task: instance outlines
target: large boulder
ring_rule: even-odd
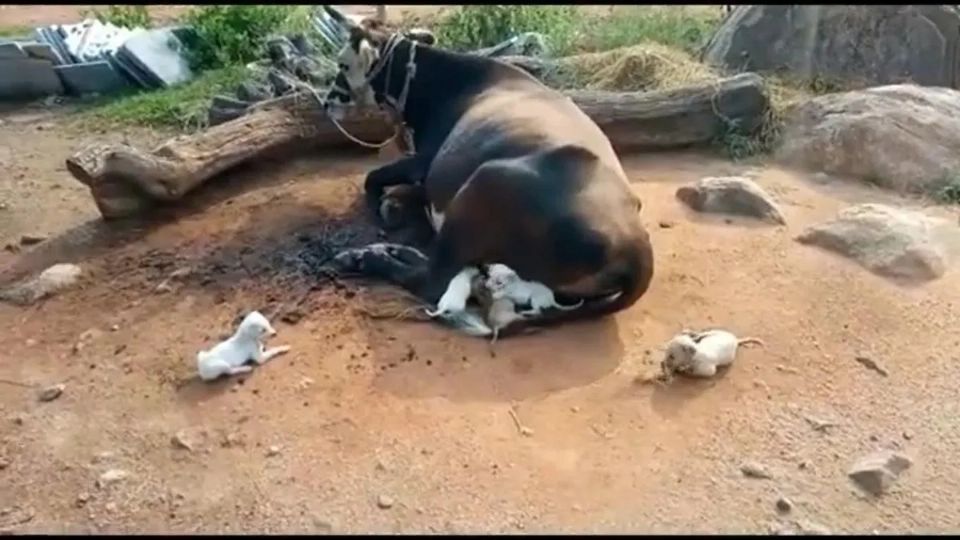
[[[910,81],[923,85],[955,87],[960,83],[957,67],[960,60],[955,53],[960,37],[960,11],[953,5],[750,5],[737,7],[724,21],[703,50],[703,60],[714,66],[740,71],[780,71],[806,78],[821,77],[858,81],[868,85],[900,83]]]
[[[944,88],[922,87],[914,85],[893,85],[818,97],[796,106],[789,112],[777,157],[783,163],[801,168],[860,179],[872,184],[906,193],[929,193],[939,189],[960,171],[960,91]]]

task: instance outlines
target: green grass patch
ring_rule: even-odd
[[[249,79],[250,75],[243,65],[204,72],[190,82],[173,87],[154,91],[140,91],[124,95],[103,98],[93,103],[81,113],[80,121],[111,125],[135,125],[190,130],[205,127],[210,100],[216,95],[222,93],[231,95],[239,83]]]
[[[590,15],[583,17],[577,25],[575,49],[581,52],[597,52],[635,45],[646,42],[651,42],[678,49],[691,53],[697,51],[706,41],[717,27],[721,18],[719,9],[692,8],[688,6],[618,6],[613,13],[602,15]]]
[[[32,26],[19,25],[13,26],[4,26],[0,27],[0,37],[8,38],[29,36],[33,33],[34,29]]]
[[[932,194],[934,199],[940,203],[949,204],[960,204],[960,171],[955,171],[945,177]]]

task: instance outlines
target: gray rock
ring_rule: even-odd
[[[762,464],[754,462],[744,462],[740,467],[740,471],[745,477],[759,479],[771,479],[772,475]]]
[[[65,389],[65,385],[61,383],[61,384],[52,385],[44,388],[39,392],[38,397],[39,401],[44,402],[50,402],[60,397],[63,393]]]
[[[385,495],[379,495],[377,499],[377,506],[382,509],[388,509],[392,508],[395,503],[392,497]]]
[[[777,71],[807,78],[824,77],[874,84],[889,84],[911,80],[921,85],[953,87],[957,80],[956,65],[952,55],[960,39],[960,14],[950,5],[746,5],[737,7],[722,23],[702,51],[702,58],[708,63],[728,70]]]
[[[912,466],[912,460],[901,453],[889,450],[883,450],[864,457],[857,461],[848,472],[848,476],[858,487],[875,496],[880,496],[888,491],[893,484],[898,480],[901,474]]]
[[[784,496],[780,496],[776,502],[776,508],[778,512],[783,513],[788,513],[792,511],[794,505],[788,498]]]
[[[251,103],[257,102],[269,99],[273,97],[270,89],[264,85],[253,82],[244,82],[239,85],[236,91],[236,95],[239,100]]]
[[[58,293],[74,285],[79,278],[82,272],[79,266],[72,264],[58,264],[50,267],[34,278],[23,281],[6,289],[0,290],[0,300],[17,305],[26,306]]]
[[[59,75],[65,88],[71,93],[76,95],[101,94],[113,93],[128,87],[126,79],[121,76],[108,61],[97,61],[78,64],[65,65],[54,67],[54,71]]]
[[[752,180],[740,177],[709,177],[701,179],[695,186],[683,186],[677,190],[676,197],[695,211],[707,213],[730,214],[755,218],[777,224],[785,224],[785,220],[781,212],[770,196]]]
[[[6,59],[0,58],[0,99],[30,99],[44,97],[53,94],[62,94],[64,89],[60,79],[55,72],[53,65],[50,61],[25,58],[21,59]]]
[[[129,473],[127,471],[120,469],[111,469],[101,474],[97,482],[97,486],[102,489],[106,487],[117,483],[129,477]]]
[[[910,85],[893,85],[817,97],[795,107],[788,113],[777,159],[787,165],[813,171],[855,178],[870,184],[906,193],[927,193],[939,189],[951,176],[960,172],[960,121],[960,92],[946,88],[935,88]]]
[[[802,244],[814,245],[852,259],[876,274],[890,278],[925,281],[941,277],[946,269],[945,247],[940,244],[934,233],[935,220],[919,213],[878,204],[861,204],[843,209],[834,220],[812,226],[795,239]]]

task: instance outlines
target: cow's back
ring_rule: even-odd
[[[502,82],[477,95],[452,130],[432,162],[426,181],[428,196],[434,206],[441,211],[469,177],[482,165],[493,160],[523,157],[561,146],[579,146],[595,154],[600,161],[625,179],[621,165],[606,136],[570,99],[534,80],[521,79]]]

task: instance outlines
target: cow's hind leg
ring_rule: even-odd
[[[426,169],[423,165],[423,158],[417,154],[409,157],[402,158],[392,163],[373,170],[367,175],[364,186],[366,204],[378,224],[382,224],[380,209],[381,200],[387,187],[405,184],[418,184],[423,182]]]

